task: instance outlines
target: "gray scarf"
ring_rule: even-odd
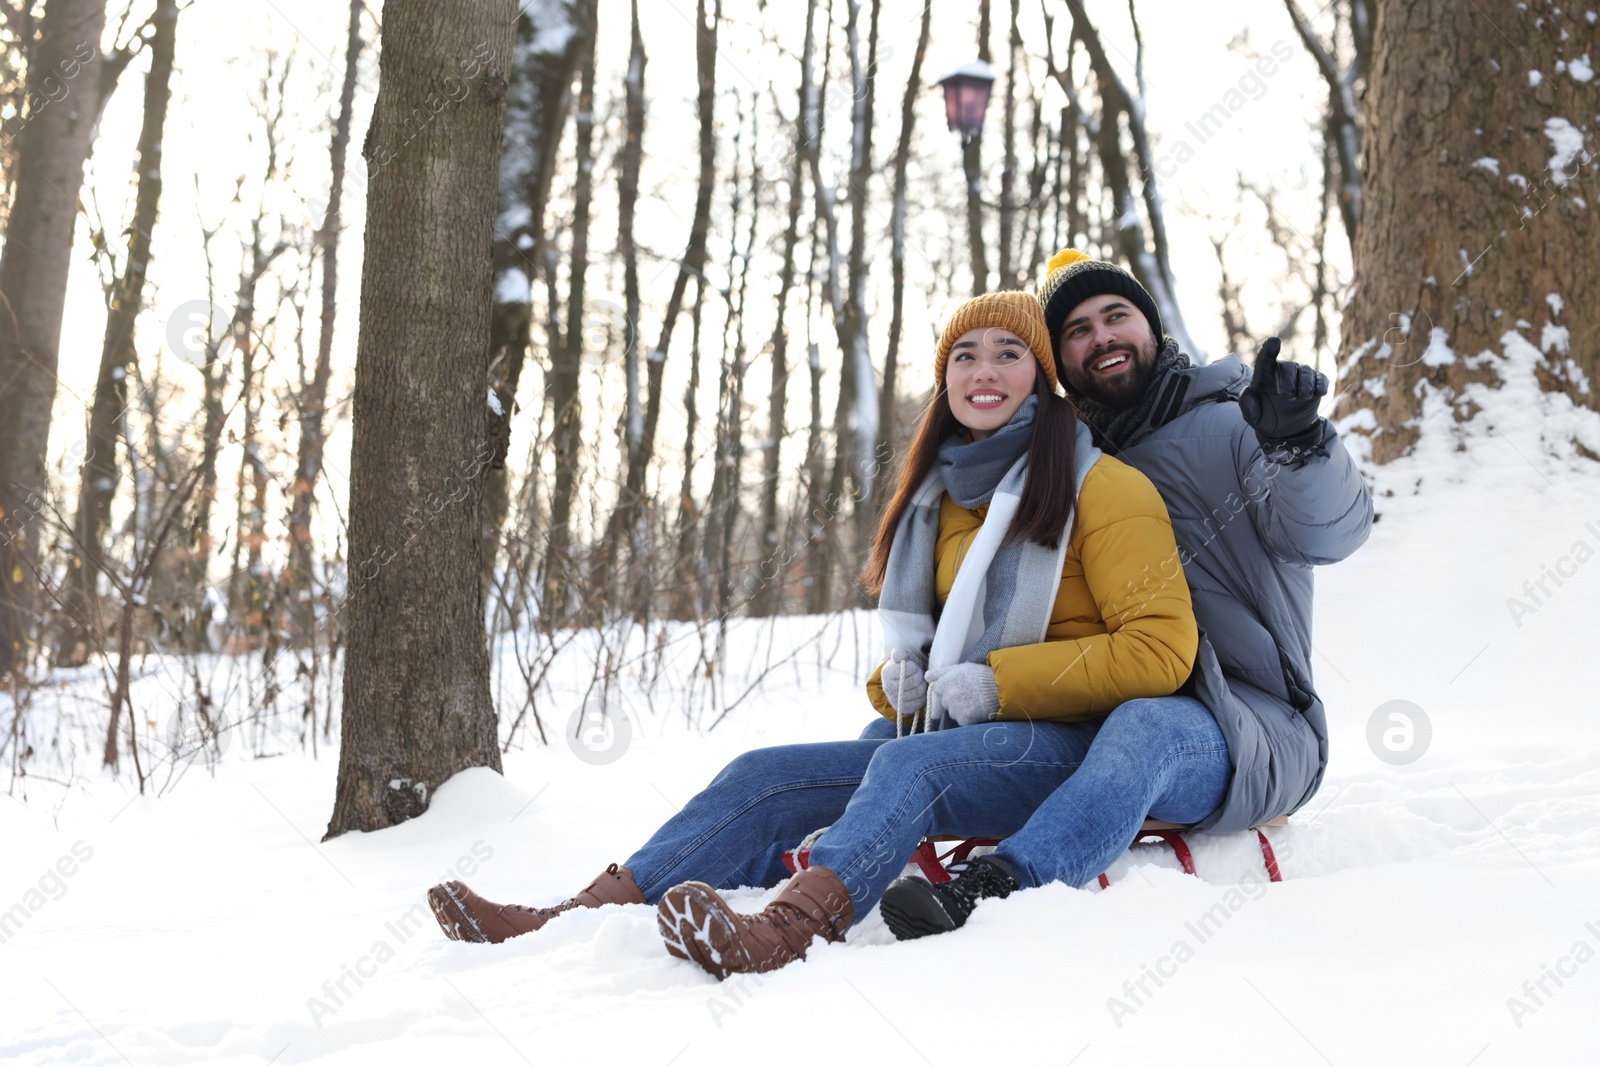
[[[941,445],[939,462],[925,477],[896,526],[879,605],[886,654],[895,647],[915,648],[926,655],[929,669],[982,661],[994,649],[1043,641],[1059,586],[1072,525],[1070,513],[1054,550],[1030,541],[1005,542],[1019,505],[1027,474],[1026,451],[1031,428],[1019,438],[1006,433],[1026,409],[1024,426],[1030,425],[1037,401],[1031,397],[1004,428],[983,442]],[[967,551],[941,612],[936,599],[936,550],[940,504],[947,491],[958,505],[980,497],[990,505],[983,523]],[[1075,498],[1086,474],[1101,455],[1090,439],[1088,427],[1079,422],[1073,485],[1063,488]],[[937,730],[945,718],[937,697],[930,692],[923,727]],[[992,485],[986,485],[1000,458],[1011,451],[1015,456]]]
[[[1033,422],[1038,410],[1038,397],[1030,394],[1004,426],[987,438],[969,443],[959,435],[950,436],[940,446],[938,464],[946,489],[953,501],[964,508],[973,509],[988,503],[1004,476],[1018,460],[1026,454],[1031,444]]]

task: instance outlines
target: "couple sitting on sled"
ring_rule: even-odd
[[[886,658],[866,684],[879,718],[857,739],[771,747],[741,754],[637,851],[567,901],[547,908],[492,904],[456,881],[429,890],[430,905],[450,938],[495,942],[535,931],[567,909],[615,904],[656,904],[666,949],[717,976],[772,970],[803,957],[814,937],[836,942],[876,905],[898,939],[959,928],[980,900],[1055,881],[1084,886],[1128,848],[1146,817],[1212,832],[1240,831],[1297,810],[1318,790],[1328,753],[1324,710],[1310,680],[1312,567],[1341,560],[1364,542],[1374,514],[1367,489],[1330,424],[1316,412],[1328,381],[1308,367],[1279,360],[1276,337],[1262,346],[1252,373],[1236,357],[1197,367],[1163,333],[1159,307],[1122,268],[1067,249],[1052,257],[1039,293],[995,292],[966,301],[948,320],[933,356],[934,395],[904,456],[861,580],[878,598]],[[941,885],[899,876],[917,844],[928,835],[1003,837],[999,847]],[[717,890],[784,884],[759,914],[734,912]],[[822,827],[804,868],[785,880],[784,852]]]

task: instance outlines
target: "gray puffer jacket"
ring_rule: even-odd
[[[1320,447],[1294,457],[1265,456],[1253,430],[1244,421],[1236,401],[1252,374],[1235,356],[1208,365],[1173,370],[1152,385],[1160,397],[1146,422],[1127,435],[1120,450],[1101,443],[1106,451],[1143,472],[1157,487],[1168,508],[1201,634],[1193,675],[1184,690],[1203,702],[1214,715],[1229,746],[1233,775],[1224,803],[1195,828],[1219,832],[1243,830],[1302,807],[1319,789],[1328,755],[1325,713],[1311,678],[1312,567],[1343,560],[1366,540],[1374,516],[1371,497],[1349,454],[1326,423]]]

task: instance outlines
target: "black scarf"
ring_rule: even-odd
[[[1069,388],[1069,393],[1083,421],[1090,427],[1096,445],[1114,454],[1132,442],[1155,416],[1156,426],[1170,420],[1180,409],[1182,396],[1169,395],[1168,383],[1174,372],[1190,368],[1193,363],[1179,349],[1176,340],[1169,338],[1158,353],[1150,380],[1144,392],[1132,407],[1118,410],[1107,407]]]

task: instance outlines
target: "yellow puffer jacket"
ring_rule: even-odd
[[[998,719],[1079,721],[1106,714],[1129,699],[1173,694],[1188,678],[1197,652],[1198,631],[1167,510],[1154,486],[1140,471],[1105,455],[1087,473],[1078,500],[1074,530],[1064,558],[1060,587],[1043,642],[1000,649],[989,654],[986,661],[995,674],[1000,703]],[[946,495],[941,503],[937,544],[936,596],[942,608],[967,550],[988,508],[963,509]],[[895,712],[881,689],[881,665],[866,683],[869,697],[880,714],[892,719]]]

